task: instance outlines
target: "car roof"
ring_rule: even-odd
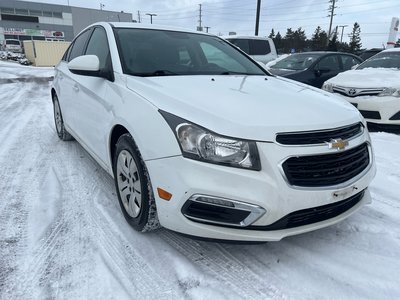
[[[400,48],[391,48],[389,49],[383,50],[383,52],[400,52]]]
[[[320,55],[329,54],[343,54],[348,55],[355,56],[354,54],[350,53],[343,52],[327,51],[308,51],[306,52],[302,52],[292,53],[295,54],[303,54],[307,55],[312,54],[322,54]]]
[[[191,33],[201,34],[205,35],[209,35],[214,36],[211,34],[207,33],[198,31],[190,30],[183,28],[162,25],[148,24],[129,22],[99,22],[88,26],[90,27],[94,25],[102,25],[104,26],[108,24],[115,28],[126,28],[147,29],[160,30],[173,31]]]
[[[265,36],[256,36],[248,35],[250,36],[240,35],[230,35],[226,36],[220,36],[221,38],[226,39],[251,39],[266,40],[271,39]]]

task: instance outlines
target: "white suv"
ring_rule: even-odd
[[[232,45],[217,37],[203,33],[160,27],[148,27],[130,23],[97,23],[87,28],[76,37],[57,67],[52,91],[56,130],[62,140],[76,139],[114,178],[122,211],[127,221],[138,231],[148,231],[161,225],[169,229],[190,235],[218,239],[256,241],[279,240],[284,237],[328,226],[344,219],[370,201],[368,186],[375,174],[375,168],[369,135],[362,119],[354,107],[332,95],[288,80],[274,77]]]
[[[269,62],[278,58],[276,48],[274,43],[271,38],[255,36],[239,36],[234,35],[230,36],[222,37],[226,40],[230,42],[252,57],[255,61],[265,64]]]
[[[16,53],[21,53],[23,52],[21,43],[19,40],[15,39],[5,39],[2,44],[2,48],[4,51],[8,51]]]

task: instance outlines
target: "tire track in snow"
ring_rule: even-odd
[[[84,150],[77,143],[73,143],[74,150],[68,149],[68,153],[72,153],[69,158],[60,160],[57,164],[63,172],[63,190],[68,191],[68,195],[64,195],[66,199],[72,200],[67,207],[74,207],[73,211],[77,211],[81,212],[81,219],[85,220],[85,224],[91,224],[82,228],[83,234],[90,240],[91,246],[99,253],[108,269],[112,270],[114,276],[116,280],[131,298],[135,298],[139,296],[144,299],[153,298],[166,298],[172,289],[163,278],[162,280],[155,271],[149,267],[145,259],[135,250],[133,246],[123,246],[132,244],[122,236],[118,231],[111,231],[112,225],[108,223],[106,218],[96,207],[95,203],[100,194],[102,181],[110,182],[110,178]],[[86,174],[93,172],[92,176],[88,177]],[[111,190],[115,189],[111,184]],[[113,195],[113,200],[117,201],[115,197]],[[80,162],[75,164],[70,162]]]
[[[65,266],[60,264],[60,269],[54,268],[55,260],[61,258],[62,262],[66,262],[64,251],[60,251],[66,240],[69,224],[65,222],[55,222],[51,220],[40,220],[48,224],[43,224],[49,227],[44,243],[32,250],[29,249],[30,245],[27,238],[28,224],[28,212],[33,213],[32,205],[38,204],[46,195],[39,194],[39,191],[46,191],[46,186],[54,183],[45,181],[41,186],[40,181],[54,164],[54,154],[60,152],[65,145],[59,141],[53,130],[49,131],[48,124],[42,120],[50,116],[51,110],[49,105],[51,101],[46,87],[36,87],[35,91],[28,91],[23,97],[32,96],[25,109],[24,118],[29,114],[35,116],[25,122],[14,135],[17,140],[13,143],[9,143],[8,151],[2,164],[15,175],[5,174],[8,181],[2,190],[6,190],[5,197],[11,201],[1,201],[5,204],[1,211],[1,224],[9,224],[4,227],[8,229],[3,236],[9,236],[13,234],[10,229],[15,227],[19,228],[15,247],[1,247],[15,252],[16,259],[8,258],[2,265],[7,265],[14,271],[4,279],[4,285],[10,297],[23,298],[29,298],[35,294],[40,298],[46,298],[46,290],[51,289],[48,278],[49,274],[54,275],[56,279],[62,277]],[[9,216],[23,216],[16,221]],[[24,263],[15,263],[18,257],[25,257],[18,259]],[[68,222],[73,218],[64,217]],[[11,210],[15,206],[15,212]],[[12,159],[17,157],[18,161]],[[25,280],[14,280],[24,278]],[[37,289],[38,285],[42,289]]]
[[[271,284],[266,283],[263,279],[258,276],[246,265],[237,259],[231,254],[221,244],[210,242],[199,242],[179,235],[170,231],[165,231],[162,237],[169,244],[180,252],[192,262],[205,272],[210,273],[218,279],[219,281],[228,286],[244,299],[286,299],[287,297],[277,288]]]

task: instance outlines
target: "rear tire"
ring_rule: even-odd
[[[114,179],[120,205],[124,216],[128,223],[136,230],[140,232],[152,231],[160,227],[158,219],[155,201],[149,176],[143,160],[140,154],[139,150],[130,134],[123,134],[117,141],[115,154],[113,158],[113,165]]]
[[[54,93],[53,98],[53,108],[55,125],[56,131],[59,138],[64,141],[68,141],[73,140],[73,138],[69,132],[65,129],[64,123],[61,110],[58,99],[58,98]]]

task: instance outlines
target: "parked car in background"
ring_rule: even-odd
[[[255,60],[264,64],[277,58],[277,53],[274,42],[271,38],[254,36],[238,36],[235,35],[231,36],[222,37],[226,40],[230,42],[252,57]]]
[[[23,52],[22,45],[20,41],[16,39],[4,39],[2,45],[2,50],[4,51],[8,51],[16,53],[21,53]]]
[[[373,48],[362,51],[360,54],[357,55],[365,61],[366,60],[375,55],[379,53],[385,49],[379,48]]]
[[[368,187],[376,172],[370,138],[360,114],[353,106],[331,94],[273,76],[233,45],[218,37],[209,34],[159,26],[147,27],[139,23],[112,23],[97,23],[83,30],[74,40],[57,66],[51,91],[56,131],[60,139],[69,140],[74,137],[114,179],[121,210],[128,223],[136,230],[143,232],[162,226],[185,234],[213,239],[256,241],[279,240],[286,236],[299,234],[334,224],[346,218],[371,200]]]
[[[338,94],[358,108],[361,113],[370,125],[371,129],[396,130],[400,132],[400,48],[394,48],[385,50],[373,56],[353,70],[342,73],[326,82],[323,87],[324,90]]]
[[[277,62],[276,64],[269,66],[269,70],[272,74],[285,77],[294,80],[319,88],[321,88],[324,82],[329,79],[344,71],[349,70],[354,66],[359,64],[363,61],[358,57],[352,54],[336,52],[305,52],[303,53],[293,54]]]

